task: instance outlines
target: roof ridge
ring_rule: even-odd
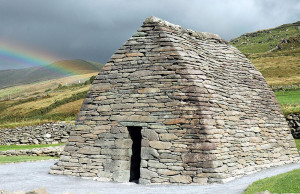
[[[196,38],[203,39],[214,39],[223,40],[219,35],[207,32],[202,32],[196,31],[189,29],[184,29],[184,28],[180,26],[169,22],[154,16],[149,16],[151,17],[146,18],[144,22],[143,23],[144,25],[151,24],[155,24],[159,26],[166,27],[176,31],[178,31],[182,33],[187,33],[192,36]]]

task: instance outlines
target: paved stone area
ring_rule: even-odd
[[[46,161],[22,163],[0,165],[0,189],[11,191],[23,190],[28,191],[37,188],[46,187],[48,192],[52,194],[57,194],[65,192],[72,192],[78,194],[94,193],[105,194],[124,194],[129,193],[150,194],[154,193],[157,194],[161,193],[166,194],[174,194],[178,193],[183,194],[198,194],[220,193],[237,194],[242,193],[244,189],[246,189],[248,185],[257,180],[267,177],[276,175],[295,169],[300,168],[300,163],[290,164],[278,167],[267,169],[251,175],[248,175],[225,184],[203,185],[139,185],[132,183],[106,183],[89,180],[85,180],[77,177],[73,177],[54,175],[48,174],[50,166],[51,166],[57,161],[53,160]]]

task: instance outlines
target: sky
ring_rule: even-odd
[[[106,63],[112,54],[127,40],[133,35],[147,17],[155,16],[186,28],[197,31],[214,33],[219,35],[224,39],[228,41],[243,34],[263,29],[275,27],[287,23],[293,23],[300,20],[300,0],[25,0],[0,0],[0,70],[7,69],[15,69],[48,64],[59,60],[78,59],[90,60],[102,63]]]

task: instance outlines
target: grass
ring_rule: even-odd
[[[248,187],[244,193],[245,194],[253,194],[258,192],[262,192],[266,190],[270,191],[272,193],[299,193],[300,189],[300,169],[298,169],[293,171],[282,174],[275,176],[259,180],[253,183]],[[296,146],[298,150],[299,152],[300,150],[300,139],[295,139]]]
[[[33,119],[35,120],[29,119],[25,119],[21,121],[8,121],[0,123],[0,128],[14,128],[23,126],[27,126],[40,125],[46,123],[51,123],[55,122],[55,120],[43,119],[44,120],[38,119]]]
[[[242,52],[245,54],[261,53],[266,52],[272,49],[283,39],[284,39],[297,35],[299,32],[296,26],[291,25],[291,26],[286,25],[285,27],[273,28],[274,29],[263,30],[251,33],[246,34],[232,40],[230,42]]]
[[[0,100],[10,100],[24,98],[35,97],[36,94],[33,93],[41,93],[39,94],[44,95],[47,93],[53,93],[53,91],[60,84],[64,85],[63,86],[67,85],[71,85],[75,83],[78,83],[78,80],[81,80],[83,82],[90,79],[91,76],[94,76],[98,74],[96,72],[94,73],[85,74],[81,75],[77,75],[56,79],[29,84],[28,84],[0,89]],[[52,89],[47,92],[44,91],[48,89]]]
[[[21,126],[30,125],[40,124],[48,122],[52,122],[71,119],[74,120],[80,109],[81,103],[85,97],[89,87],[90,87],[90,83],[86,84],[74,84],[67,87],[65,86],[54,89],[48,92],[46,96],[42,97],[30,97],[26,99],[5,101],[0,103],[0,128]]]
[[[284,114],[287,115],[293,113],[300,113],[300,89],[298,88],[297,90],[279,91],[275,92],[276,97],[279,103],[280,104]]]
[[[296,146],[298,150],[299,153],[300,151],[300,139],[295,139]]]
[[[57,157],[43,156],[0,156],[0,164],[10,163],[23,162],[33,161],[44,160],[57,159]]]
[[[71,102],[65,104],[57,107],[53,109],[53,110],[46,114],[52,115],[50,114],[56,114],[67,113],[71,115],[74,113],[77,114],[80,110],[82,104],[84,100],[85,99],[81,99]]]
[[[287,56],[279,56],[281,55],[275,56],[263,56],[255,57],[249,56],[250,61],[254,64],[256,68],[260,71],[270,86],[296,85],[300,85],[300,50],[299,53]]]
[[[299,193],[300,189],[300,178],[299,173],[300,175],[300,169],[299,169],[289,172],[275,176],[257,181],[253,183],[248,187],[244,193],[245,194],[253,194],[257,192],[261,192],[267,190],[271,192],[272,193]]]
[[[61,143],[59,144],[40,144],[24,145],[0,145],[0,151],[15,150],[33,149],[36,148],[51,147],[63,145],[65,144]]]

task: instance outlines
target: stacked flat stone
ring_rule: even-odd
[[[150,17],[144,21],[143,25],[111,58],[98,75],[93,83],[83,104],[75,127],[72,131],[64,151],[57,165],[52,167],[50,173],[89,177],[102,181],[129,182],[132,139],[128,132],[127,126],[137,126],[142,127],[141,164],[139,182],[143,184],[158,183],[180,183],[185,184],[194,183],[201,184],[226,182],[236,177],[254,172],[267,167],[294,162],[299,159],[294,141],[276,98],[262,76],[244,55],[217,35],[186,30],[179,26],[171,24],[155,17]]]
[[[29,156],[44,156],[59,157],[64,148],[64,146],[55,146],[51,147],[47,147],[30,149],[16,150],[14,150],[0,151],[0,156],[20,156],[24,155]]]
[[[300,139],[300,114],[291,114],[287,116],[286,119],[290,128],[291,128],[291,132],[294,138],[296,139]]]
[[[29,126],[25,126],[14,128],[4,128],[0,129],[0,145],[4,145],[25,144],[51,144],[64,143],[68,140],[70,131],[73,126],[74,128],[74,122],[69,123],[63,122],[59,122],[55,123],[47,123],[39,125]]]

